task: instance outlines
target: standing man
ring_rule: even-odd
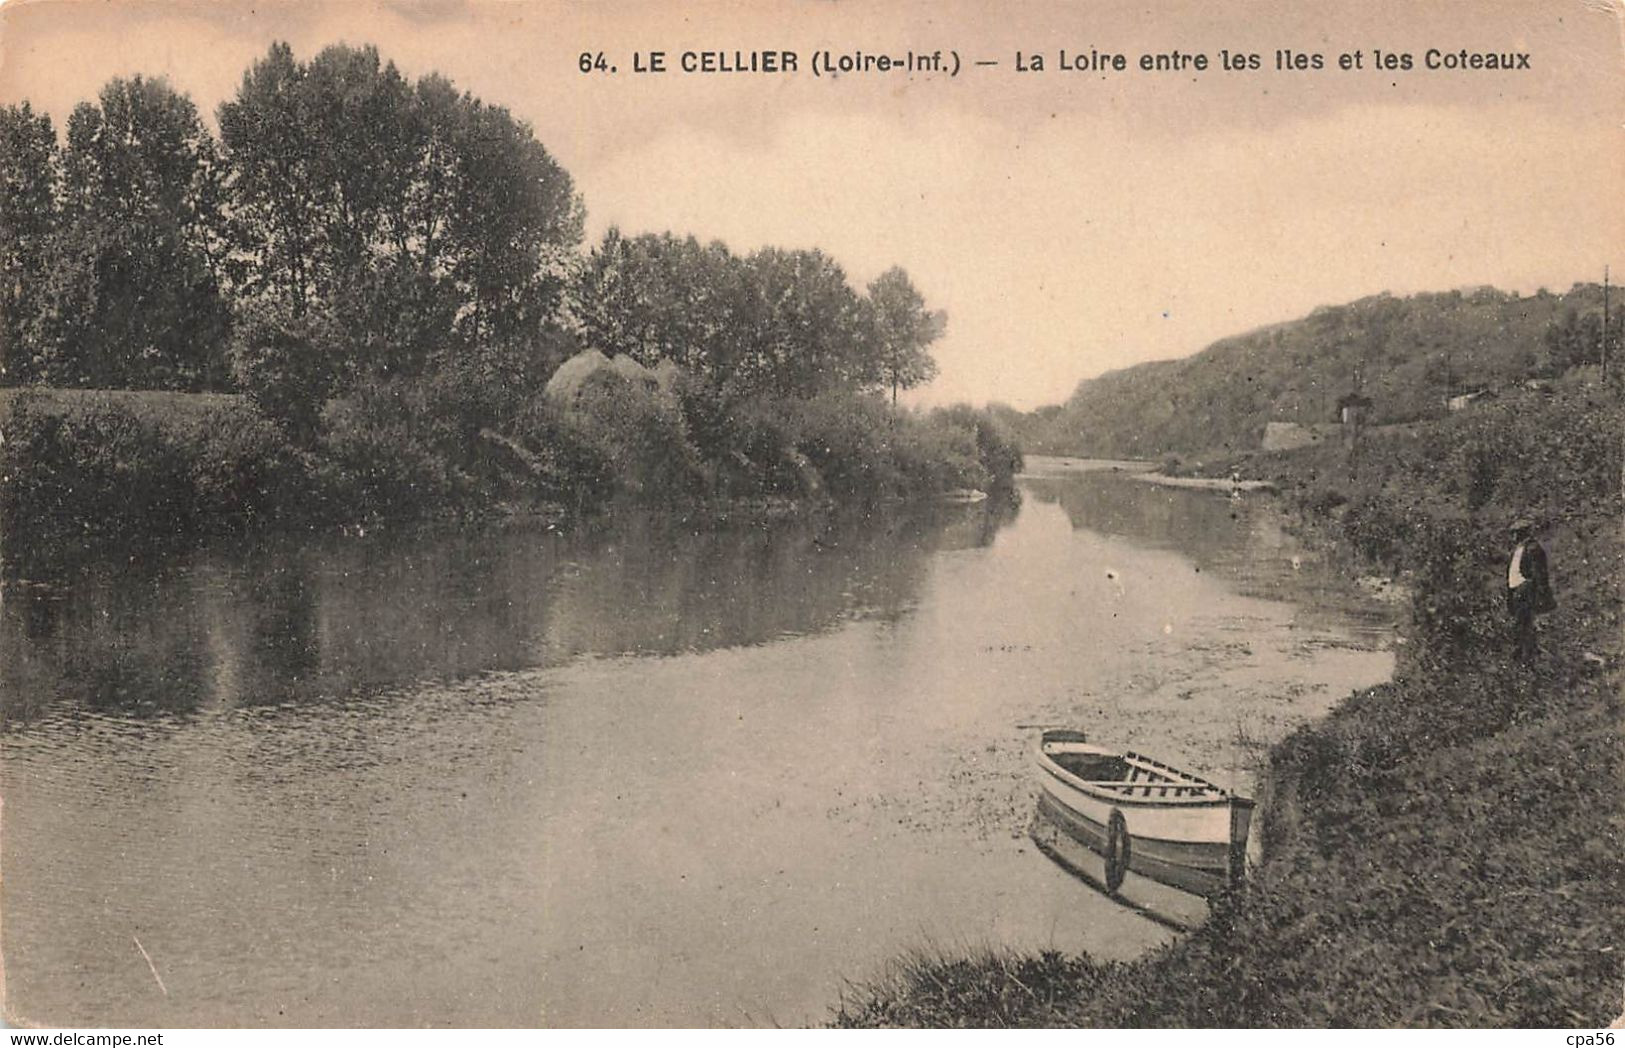
[[[1511,526],[1515,544],[1509,561],[1507,579],[1507,604],[1514,623],[1515,656],[1519,662],[1531,662],[1539,652],[1534,617],[1552,610],[1557,606],[1550,586],[1546,553],[1538,540],[1534,523],[1528,519],[1520,519]]]

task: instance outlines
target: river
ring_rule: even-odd
[[[1015,502],[691,525],[655,515],[628,515],[565,535],[538,525],[407,529],[221,541],[159,556],[106,555],[44,572],[9,563],[0,611],[0,938],[12,1021],[72,1026],[624,1026],[820,1023],[846,990],[907,951],[1053,948],[1128,959],[1173,933],[1096,893],[1039,854],[1024,834],[1035,796],[1028,758],[1039,725],[1068,723],[1247,791],[1267,744],[1392,670],[1390,613],[1287,536],[1269,499],[1157,488],[1052,460],[1035,460]]]

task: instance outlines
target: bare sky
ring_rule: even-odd
[[[748,251],[764,244],[823,247],[860,286],[893,263],[906,267],[931,304],[949,312],[948,336],[935,349],[942,373],[922,401],[999,400],[1025,408],[1066,398],[1079,379],[1139,361],[1190,354],[1216,338],[1386,289],[1397,294],[1482,284],[1527,291],[1625,273],[1625,6],[1618,0],[1327,3],[1305,0],[1055,3],[885,2],[573,3],[547,2],[13,0],[0,9],[0,104],[27,99],[59,120],[114,75],[164,75],[210,115],[273,40],[286,39],[303,60],[330,42],[373,43],[412,77],[434,70],[527,120],[575,179],[587,206],[590,240],[614,223],[629,232],[677,230]],[[683,50],[796,50],[802,65],[795,75],[632,73],[633,52],[657,49],[675,66]],[[960,52],[961,74],[811,76],[813,51]],[[1427,49],[1528,53],[1529,71],[1431,71],[1421,68]],[[1124,52],[1132,68],[1103,74],[1058,70],[1060,50]],[[1142,73],[1139,55],[1177,49],[1208,54],[1207,72]],[[1323,55],[1322,71],[1276,71],[1277,48]],[[1252,73],[1219,70],[1219,50],[1259,53],[1265,67]],[[1418,69],[1385,73],[1372,68],[1375,50],[1410,52]],[[581,52],[603,52],[617,74],[581,74]],[[1016,72],[1016,52],[1043,54],[1046,72]],[[1339,70],[1338,55],[1359,50],[1364,68]]]

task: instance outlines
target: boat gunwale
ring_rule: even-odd
[[[1103,801],[1135,808],[1167,808],[1253,806],[1251,800],[1220,791],[1206,795],[1161,797],[1137,797],[1114,789],[1097,787],[1065,771],[1046,757],[1041,764],[1043,770],[1063,784]],[[1136,783],[1123,786],[1178,789],[1178,784],[1169,784],[1165,787],[1155,783]],[[1188,786],[1182,788],[1194,791],[1202,788]]]
[[[1050,739],[1040,743],[1038,754],[1040,768],[1065,785],[1101,800],[1139,808],[1238,807],[1253,808],[1256,802],[1198,777],[1132,751],[1119,753],[1079,740],[1054,740],[1060,743],[1089,746],[1090,751],[1118,756],[1150,766],[1144,770],[1181,776],[1186,781],[1152,782],[1147,781],[1112,783],[1084,779],[1069,771],[1056,760],[1049,749]],[[1137,797],[1128,791],[1143,788],[1149,790],[1181,790],[1196,794],[1188,796]]]

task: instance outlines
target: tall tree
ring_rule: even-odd
[[[60,384],[146,388],[214,389],[225,381],[225,345],[229,317],[219,280],[224,259],[219,187],[221,171],[213,142],[190,100],[161,81],[137,77],[110,81],[95,104],[82,102],[70,116],[63,167],[61,211],[42,278],[42,299],[35,336],[41,347],[43,377]]]
[[[1625,347],[1619,317],[1614,317],[1609,325],[1606,350],[1601,310],[1592,310],[1582,313],[1570,305],[1559,319],[1547,326],[1543,339],[1551,370],[1555,373],[1586,365],[1600,366],[1605,355],[1612,366],[1617,364]]]
[[[946,313],[927,310],[923,296],[916,290],[906,272],[899,267],[891,267],[868,285],[865,303],[869,328],[868,365],[883,383],[890,386],[894,405],[900,389],[908,389],[928,381],[936,375],[937,366],[928,349],[946,330]]]
[[[504,341],[531,335],[555,314],[563,294],[567,260],[579,245],[585,215],[570,178],[534,137],[529,124],[515,120],[505,108],[488,106],[466,96],[456,180],[448,214],[446,240],[452,259],[450,270],[469,307],[464,328],[472,338]]]
[[[235,173],[232,191],[245,291],[279,299],[293,318],[316,308],[334,317],[350,341],[340,349],[350,370],[380,373],[417,373],[438,353],[457,353],[473,341],[495,344],[539,342],[558,307],[567,267],[581,236],[582,212],[570,179],[534,137],[530,126],[430,75],[411,85],[372,48],[328,47],[304,66],[280,42],[247,72],[235,98],[219,108],[222,141]]]
[[[927,348],[944,330],[945,315],[929,310],[903,270],[894,267],[870,285],[868,296],[860,299],[837,264],[819,251],[764,249],[741,260],[718,241],[704,247],[694,238],[666,234],[626,237],[613,227],[587,258],[575,286],[572,307],[586,343],[612,353],[625,353],[647,365],[669,358],[726,393],[808,397],[828,389],[910,388],[933,377],[936,368]]]
[[[398,212],[408,192],[421,146],[417,139],[411,87],[392,63],[383,63],[376,48],[333,45],[316,54],[299,78],[299,110],[303,119],[302,134],[317,146],[308,153],[308,189],[318,206],[319,233],[318,250],[325,256],[320,270],[332,284],[327,290],[341,287],[366,267],[372,252],[391,247],[390,227],[400,223]]]
[[[423,373],[431,356],[451,345],[458,306],[445,274],[432,266],[425,269],[410,240],[410,208],[428,142],[412,87],[392,63],[383,62],[375,48],[338,45],[323,49],[305,68],[299,81],[305,135],[319,145],[309,153],[309,192],[315,202],[314,281],[321,307],[346,335],[341,352],[347,370],[385,375]]]
[[[839,265],[820,251],[765,248],[751,255],[746,263],[750,285],[756,299],[756,313],[746,352],[738,362],[734,380],[744,388],[783,396],[808,397],[828,389],[863,386],[867,368],[864,360],[860,301]]]
[[[58,151],[54,128],[47,114],[35,114],[26,101],[17,106],[0,107],[0,385],[23,384],[37,379],[40,363],[30,327],[38,308],[38,295],[47,263],[48,244],[57,213]]]
[[[305,100],[301,86],[305,75],[287,44],[278,42],[245,73],[235,98],[222,104],[217,111],[223,152],[231,171],[229,192],[233,216],[233,240],[242,257],[238,274],[240,287],[247,295],[279,298],[294,317],[302,317],[316,296],[318,228],[321,200],[312,167],[318,143],[306,133]]]
[[[751,299],[744,263],[719,242],[702,246],[695,237],[680,238],[670,233],[626,237],[613,227],[585,261],[575,283],[572,307],[586,343],[611,354],[624,353],[648,366],[668,358],[719,387],[732,374],[751,326]]]

